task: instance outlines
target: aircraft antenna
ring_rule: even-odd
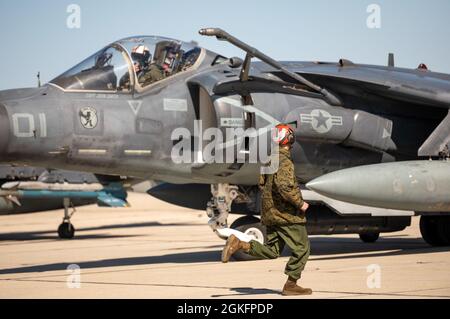
[[[38,87],[41,87],[40,72],[37,73]]]
[[[390,67],[394,67],[395,65],[395,60],[394,53],[389,53],[388,60],[388,66]]]

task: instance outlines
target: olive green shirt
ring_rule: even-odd
[[[300,210],[304,203],[300,189],[295,175],[293,162],[291,158],[291,151],[285,148],[280,148],[279,153],[279,169],[275,174],[269,175],[260,175],[260,188],[262,192],[262,209],[261,213],[262,219],[262,223],[267,226],[297,224],[306,224],[306,219],[305,214]]]
[[[159,81],[165,78],[165,76],[164,72],[161,68],[156,65],[151,65],[148,70],[147,70],[140,76],[138,80],[141,86],[145,87],[151,84]]]

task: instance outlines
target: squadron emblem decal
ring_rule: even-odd
[[[81,123],[84,128],[89,129],[93,129],[97,126],[98,122],[98,117],[97,112],[94,108],[90,107],[85,107],[80,110],[79,114]]]

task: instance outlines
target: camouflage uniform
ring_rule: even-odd
[[[138,80],[142,87],[145,87],[151,84],[159,81],[165,78],[165,76],[164,72],[160,67],[155,64],[152,64],[149,68],[149,69],[144,72],[139,78]]]
[[[294,165],[291,158],[290,150],[281,147],[279,157],[279,168],[276,174],[270,175],[262,175],[260,178],[260,187],[262,191],[262,222],[267,228],[267,243],[263,245],[256,241],[251,241],[250,255],[267,259],[274,259],[280,256],[286,243],[292,249],[292,256],[286,265],[285,274],[296,280],[300,278],[302,272],[309,257],[310,247],[306,227],[306,219],[305,214],[300,210],[304,203],[302,196],[294,171]]]

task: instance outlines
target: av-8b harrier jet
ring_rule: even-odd
[[[304,198],[311,203],[308,228],[310,234],[358,233],[363,241],[374,242],[380,233],[399,231],[410,225],[411,216],[421,215],[421,229],[424,239],[432,245],[448,245],[450,241],[450,164],[447,160],[450,135],[450,75],[428,71],[424,67],[414,70],[395,67],[392,54],[387,66],[361,65],[341,58],[337,63],[317,62],[279,62],[220,29],[201,29],[203,36],[213,36],[240,48],[246,53],[245,59],[228,58],[191,43],[153,36],[137,36],[114,42],[40,88],[0,91],[0,162],[91,172],[101,174],[165,181],[150,191],[152,195],[178,205],[207,210],[212,229],[221,237],[226,237],[234,228],[264,242],[264,228],[257,217],[260,211],[258,181],[261,168],[270,165],[271,161],[253,160],[255,141],[280,122],[289,123],[295,128],[297,139],[293,152],[297,177],[304,190]],[[232,149],[236,151],[222,161],[206,160],[205,153],[216,154]],[[230,212],[244,215],[228,228],[227,217]],[[230,137],[228,133],[239,129],[244,132]],[[212,139],[211,130],[219,133]]]

